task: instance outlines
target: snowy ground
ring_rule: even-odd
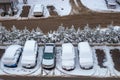
[[[0,15],[0,19],[7,19],[5,18],[9,19],[7,18],[12,19],[17,19],[15,18],[20,19],[21,19],[20,15],[22,11],[22,6],[26,5],[30,5],[31,7],[28,18],[34,18],[33,13],[33,9],[35,4],[40,4],[44,6],[44,17],[43,15],[44,18],[49,17],[50,17],[49,10],[48,12],[47,6],[49,5],[53,5],[55,7],[55,11],[57,12],[59,16],[64,16],[69,15],[71,10],[71,6],[69,2],[69,0],[56,0],[58,1],[54,0],[28,0],[28,3],[27,4],[23,4],[23,0],[19,0],[19,3],[17,7],[19,8],[19,10],[17,14],[13,16],[10,16],[6,15],[5,17],[1,17]]]
[[[81,0],[82,4],[91,10],[99,12],[120,12],[120,5],[118,3],[116,9],[108,9],[106,5],[105,0]]]
[[[41,65],[41,61],[42,57],[41,59],[43,52],[42,53],[43,47],[40,47],[39,50],[39,56],[38,60],[37,58],[38,62],[36,67],[32,69],[28,69],[22,68],[20,62],[18,65],[20,66],[16,68],[10,68],[4,67],[2,63],[1,62],[0,71],[0,75],[21,75],[25,76],[23,75],[34,76],[87,76],[102,77],[118,77],[120,76],[120,72],[116,70],[115,70],[113,61],[110,54],[110,49],[116,49],[116,48],[120,50],[120,49],[119,45],[118,47],[104,46],[96,46],[92,47],[93,52],[94,56],[93,55],[94,61],[94,65],[93,69],[88,70],[84,70],[80,68],[78,60],[78,54],[77,47],[75,47],[76,55],[75,64],[76,62],[75,69],[71,71],[69,71],[63,70],[61,66],[61,47],[57,47],[56,50],[56,67],[54,69],[50,70],[42,69]],[[106,68],[100,68],[100,66],[98,64],[97,58],[96,56],[95,49],[99,49],[104,50],[106,56],[104,57],[106,57],[106,61],[104,62],[104,66],[106,66]]]
[[[57,13],[61,16],[69,15],[69,14],[71,10],[71,6],[69,2],[69,0],[56,0],[58,1],[54,0],[50,1],[52,0],[28,0],[28,4],[31,5],[40,4],[45,6],[46,8],[47,5],[51,5],[55,6],[56,10]]]

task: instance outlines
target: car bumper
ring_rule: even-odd
[[[17,64],[14,64],[10,65],[4,64],[4,66],[13,68],[17,67]]]
[[[33,63],[24,64],[26,63],[22,64],[22,67],[30,69],[30,68],[34,68],[36,65],[36,63],[33,64]]]
[[[62,66],[63,69],[69,71],[73,70],[75,67],[73,66]]]
[[[55,67],[55,65],[53,64],[51,65],[42,65],[43,68],[47,69],[51,69]]]

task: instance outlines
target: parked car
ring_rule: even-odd
[[[27,40],[24,46],[21,60],[21,65],[25,68],[34,68],[36,66],[37,62],[38,50],[38,46],[36,41],[34,40]]]
[[[36,17],[40,17],[43,16],[44,10],[44,6],[40,4],[36,4],[34,7],[33,11],[33,15]]]
[[[61,55],[62,63],[62,68],[65,70],[69,70],[69,71],[74,69],[75,67],[75,53],[74,46],[70,43],[66,43],[62,44],[62,57]]]
[[[117,4],[116,5],[116,0],[105,0],[106,4],[109,9],[115,9]]]
[[[15,66],[16,68],[19,61],[20,56],[22,52],[22,46],[18,45],[12,45],[8,47],[5,52],[2,58],[2,63],[3,61],[4,66],[14,68]]]
[[[89,69],[93,68],[93,54],[90,46],[88,42],[81,42],[78,44],[79,58],[80,67],[84,69]]]
[[[43,56],[42,63],[42,67],[46,69],[51,69],[55,67],[55,45],[52,43],[47,43],[44,48],[43,51]]]

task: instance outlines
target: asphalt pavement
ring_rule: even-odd
[[[104,78],[90,77],[53,77],[55,76],[51,77],[44,77],[30,76],[0,76],[0,80],[120,80],[120,78]]]

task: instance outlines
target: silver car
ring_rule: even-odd
[[[49,43],[45,45],[43,52],[43,56],[42,63],[42,67],[47,69],[51,69],[55,67],[55,47],[53,43]]]

